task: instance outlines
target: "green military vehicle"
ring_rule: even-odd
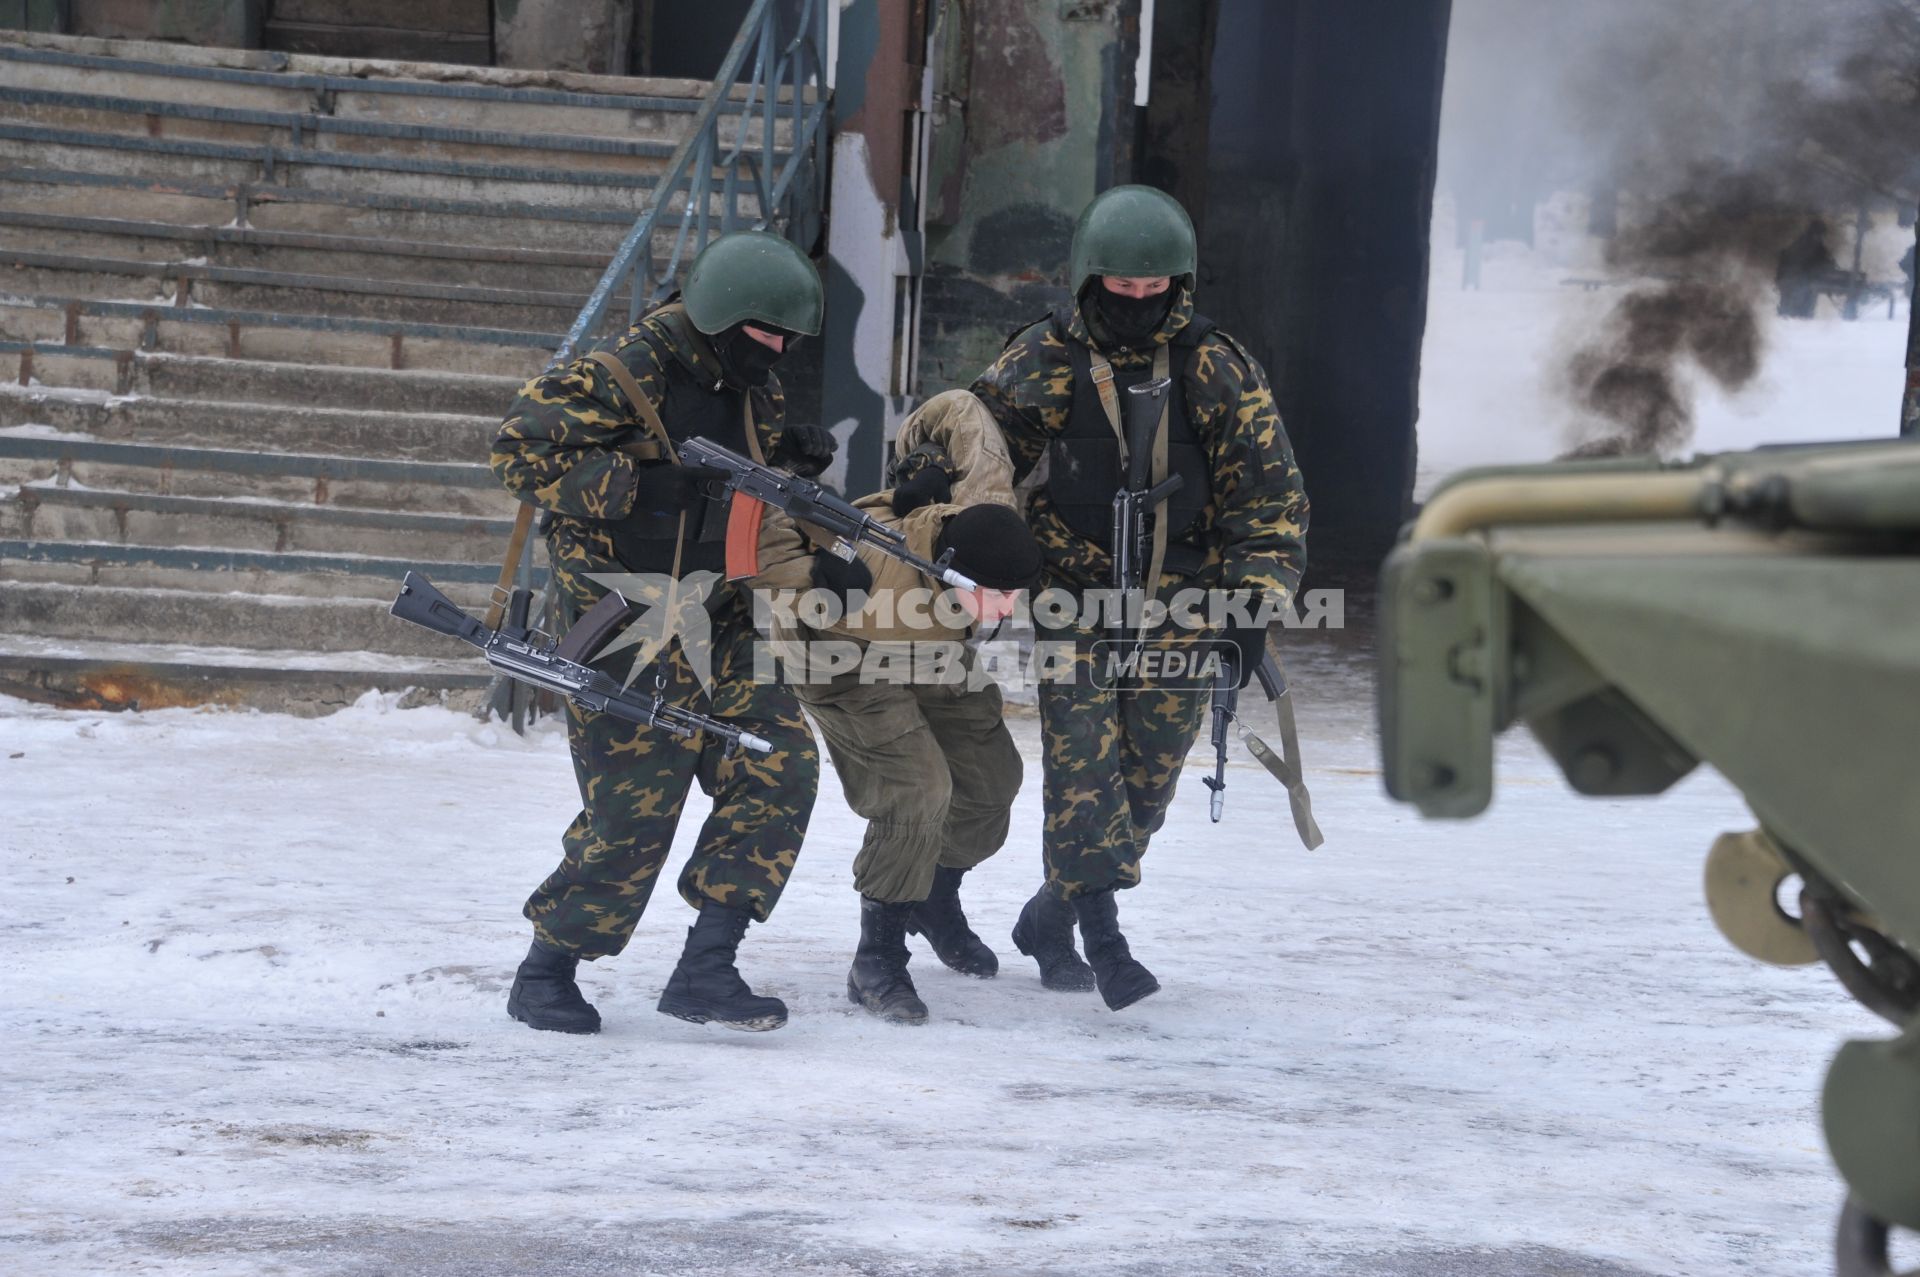
[[[1705,884],[1711,915],[1729,941],[1757,960],[1778,964],[1827,963],[1852,995],[1902,1030],[1897,1040],[1847,1042],[1831,1066],[1822,1103],[1828,1146],[1849,1190],[1836,1245],[1841,1277],[1889,1275],[1889,1228],[1920,1229],[1920,439],[1758,449],[1668,465],[1651,459],[1619,459],[1465,471],[1433,494],[1387,561],[1380,587],[1380,737],[1387,790],[1431,817],[1473,817],[1491,802],[1495,735],[1518,722],[1531,730],[1581,795],[1659,794],[1703,762],[1719,769],[1747,798],[1758,827],[1722,836],[1706,854]]]

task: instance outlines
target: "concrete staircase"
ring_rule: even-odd
[[[402,573],[419,567],[459,601],[485,600],[515,507],[484,467],[491,436],[512,395],[557,347],[710,86],[700,81],[626,80],[0,33],[0,693],[99,706],[229,703],[320,712],[379,686],[475,702],[488,674],[471,650],[385,615]]]

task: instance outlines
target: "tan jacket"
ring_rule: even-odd
[[[880,523],[901,530],[913,552],[931,561],[944,522],[967,506],[993,502],[1015,508],[1011,463],[1000,429],[983,404],[969,392],[954,390],[935,396],[904,420],[895,442],[895,456],[902,458],[926,443],[944,448],[955,470],[950,502],[920,507],[901,519],[891,508],[891,489],[858,499],[853,503]],[[867,607],[821,633],[866,642],[959,641],[971,636],[972,623],[942,624],[942,617],[955,621],[954,611],[931,606],[946,587],[918,571],[864,545],[858,554],[875,581]],[[803,592],[811,588],[812,556],[817,546],[791,518],[770,510],[763,524],[759,545],[760,574],[749,583],[752,589]]]

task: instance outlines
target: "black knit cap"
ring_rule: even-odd
[[[952,567],[985,587],[1006,591],[1037,587],[1043,563],[1039,547],[1024,518],[1016,510],[997,504],[982,504],[966,508],[947,520],[936,542],[936,553],[953,550]]]

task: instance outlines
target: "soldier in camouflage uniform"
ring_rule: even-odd
[[[690,788],[696,781],[714,802],[678,888],[697,916],[657,1009],[689,1020],[763,1031],[786,1022],[780,999],[754,995],[733,964],[749,921],[767,921],[793,868],[816,794],[819,764],[814,740],[790,691],[754,681],[750,608],[738,591],[723,587],[705,601],[711,616],[712,685],[702,690],[682,642],[668,644],[636,680],[772,742],[771,754],[745,754],[701,734],[688,739],[568,705],[568,735],[583,807],[563,836],[564,859],[525,904],[535,937],[508,999],[509,1014],[538,1029],[594,1033],[601,1021],[576,984],[576,962],[618,954],[631,937],[657,882]],[[492,469],[511,492],[553,514],[547,535],[552,564],[568,604],[583,612],[606,592],[594,575],[627,572],[683,579],[723,568],[726,503],[715,495],[720,471],[680,464],[633,401],[635,391],[653,408],[673,445],[700,435],[814,474],[832,459],[832,437],[817,427],[783,427],[783,397],[771,366],[800,336],[818,334],[824,300],[816,270],[801,251],[774,235],[748,232],[719,237],[694,261],[681,303],[654,309],[609,347],[616,370],[592,352],[530,380],[506,416],[492,453]],[[624,678],[633,659],[608,658],[608,673]]]
[[[798,677],[792,686],[821,729],[851,808],[870,822],[852,870],[861,902],[861,936],[848,977],[848,998],[890,1023],[923,1024],[929,1014],[908,973],[907,933],[921,934],[948,968],[983,979],[997,974],[998,959],[971,929],[958,896],[964,875],[1003,844],[1024,767],[1003,719],[998,685],[978,674],[967,641],[1014,610],[1017,591],[1037,582],[1040,551],[1015,505],[1007,450],[991,415],[966,391],[949,391],[932,399],[903,423],[896,442],[895,485],[855,503],[876,521],[902,532],[913,551],[934,562],[951,550],[951,567],[977,582],[975,591],[954,591],[955,612],[914,606],[945,588],[919,571],[869,548],[849,563],[814,547],[790,519],[769,519],[762,530],[757,590],[826,590],[837,596],[836,619],[818,625],[776,619],[774,633]],[[857,654],[860,664],[842,669],[826,658]]]
[[[1303,569],[1309,503],[1264,371],[1240,344],[1194,311],[1196,249],[1191,223],[1178,203],[1158,190],[1130,185],[1104,192],[1084,210],[1074,234],[1070,279],[1074,301],[1015,334],[998,359],[971,387],[1003,427],[1018,476],[1029,479],[1044,462],[1044,479],[1033,488],[1029,513],[1047,563],[1048,583],[1080,598],[1110,585],[1111,501],[1125,480],[1118,421],[1102,396],[1161,374],[1174,381],[1164,426],[1168,468],[1184,485],[1154,513],[1167,532],[1163,572],[1151,585],[1162,600],[1183,587],[1247,592],[1248,617],[1290,604]],[[1095,984],[1116,1011],[1158,990],[1154,976],[1132,956],[1117,923],[1116,892],[1139,882],[1141,854],[1164,820],[1183,762],[1206,718],[1207,692],[1134,677],[1115,687],[1094,675],[1091,644],[1105,634],[1082,607],[1078,621],[1048,630],[1036,611],[1039,640],[1073,642],[1079,650],[1074,679],[1044,681],[1038,695],[1044,735],[1044,884],[1023,910],[1013,936],[1018,949],[1036,959],[1047,987],[1083,989]],[[1266,627],[1242,621],[1218,635],[1233,642],[1244,683],[1264,649]],[[1092,971],[1074,951],[1072,929],[1077,919]]]

